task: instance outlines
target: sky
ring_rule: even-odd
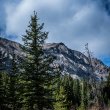
[[[0,0],[0,33],[4,35],[3,36],[21,43],[22,42],[21,37],[22,39],[22,35],[24,35],[30,20],[30,16],[32,15],[34,10],[37,12],[39,19],[39,23],[45,23],[44,30],[49,32],[49,34],[47,42],[62,42],[70,48],[74,50],[77,50],[83,52],[85,51],[84,47],[87,42],[89,45],[90,51],[93,52],[93,55],[101,60],[108,65],[110,65],[110,49],[109,45],[110,41],[110,0]]]

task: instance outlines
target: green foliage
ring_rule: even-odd
[[[64,88],[63,86],[60,86],[59,91],[58,90],[55,94],[55,97],[56,101],[54,103],[54,110],[68,110],[67,107],[67,101],[66,103],[67,99]]]
[[[83,91],[82,89],[83,93],[82,92],[83,100],[82,98],[83,102],[85,110],[87,109],[88,105],[88,85],[86,81],[84,79],[83,84]]]
[[[61,77],[60,82],[58,85],[59,86],[60,84],[60,87],[57,87],[60,89],[56,90],[56,94],[54,94],[56,99],[56,102],[54,104],[54,108],[57,110],[58,108],[58,110],[62,109],[67,110],[74,108],[74,109],[78,108],[79,105],[80,107],[81,99],[81,86],[79,80],[75,80],[69,75],[65,75]]]
[[[109,75],[108,75],[106,83],[103,89],[103,95],[104,101],[106,105],[110,105],[109,101],[110,103],[110,69],[109,71]]]
[[[81,102],[81,84],[79,80],[77,78],[74,82],[74,86],[73,84],[74,88],[74,92],[73,90],[74,94],[75,102],[74,102],[77,107],[80,106]]]
[[[77,110],[87,110],[88,109],[89,99],[89,94],[90,94],[88,81],[86,80],[84,80],[80,82],[81,86],[80,90],[81,92],[79,93],[81,93],[80,97],[81,95],[80,100],[81,100],[80,103],[79,108],[78,106]]]
[[[107,78],[107,87],[110,87],[110,71],[109,69],[109,74]]]
[[[72,109],[77,110],[87,110],[90,108],[89,107],[97,105],[102,107],[110,105],[110,73],[109,75],[106,82],[97,82],[93,80],[95,79],[89,79],[89,82],[87,79],[81,80],[72,78],[71,75],[61,75],[61,72],[59,67],[53,63],[54,59],[56,59],[52,56],[47,54],[44,54],[43,46],[48,36],[48,32],[44,32],[43,30],[44,22],[43,24],[39,24],[37,14],[36,15],[35,11],[33,16],[31,16],[31,20],[29,23],[28,30],[26,30],[26,35],[23,36],[23,38],[24,44],[23,49],[26,54],[25,58],[20,66],[17,62],[17,55],[16,57],[13,50],[13,56],[11,64],[11,68],[9,68],[7,72],[3,71],[6,65],[4,64],[2,55],[0,52],[0,110],[42,110],[46,109],[59,110],[68,110]]]
[[[8,104],[8,108],[10,108],[12,110],[18,110],[19,108],[19,94],[18,96],[19,90],[18,92],[19,88],[18,81],[18,77],[19,71],[17,61],[16,63],[17,60],[15,55],[13,51],[13,53],[12,58],[10,71],[8,71],[7,75],[7,79],[6,80],[8,81],[5,82],[6,84],[5,88],[6,86],[6,91],[5,89],[6,93],[6,100],[7,98],[6,103]]]
[[[3,109],[5,102],[5,93],[4,95],[5,91],[5,86],[4,82],[5,78],[5,73],[4,72],[0,72],[0,109]]]
[[[50,98],[51,94],[50,85],[54,83],[54,80],[57,75],[57,71],[56,67],[52,66],[54,58],[49,55],[46,55],[44,54],[43,45],[48,35],[48,33],[42,31],[44,24],[38,24],[38,20],[37,15],[34,11],[34,15],[32,17],[31,15],[31,20],[29,26],[28,25],[29,29],[27,30],[26,31],[26,35],[23,36],[24,46],[24,50],[27,54],[27,55],[23,64],[23,76],[25,77],[22,77],[24,81],[22,81],[27,83],[24,83],[25,85],[23,97],[24,95],[25,99],[23,101],[28,109],[31,110],[37,109],[41,110],[44,108],[50,108],[52,107],[51,96]]]

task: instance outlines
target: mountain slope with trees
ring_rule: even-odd
[[[55,56],[56,58],[54,62],[56,65],[60,65],[62,73],[65,74],[71,74],[73,78],[82,78],[86,77],[86,78],[90,76],[90,77],[94,77],[96,79],[100,80],[101,78],[106,79],[106,78],[108,75],[108,68],[102,61],[95,58],[92,58],[92,65],[94,69],[94,74],[90,74],[93,73],[91,69],[91,64],[89,62],[89,58],[82,53],[78,51],[69,49],[69,48],[62,43],[46,43],[44,44],[43,45],[43,49],[44,53],[48,55]],[[10,65],[7,64],[11,62],[10,60],[12,56],[14,50],[16,56],[19,61],[23,59],[25,59],[24,58],[26,54],[22,49],[22,45],[18,43],[2,38],[0,38],[0,53],[3,61],[6,66],[5,67],[5,68],[0,66],[0,69],[4,69],[9,68]]]
[[[80,52],[72,50],[67,48],[63,43],[45,44],[45,41],[48,36],[47,32],[42,31],[44,24],[38,24],[38,17],[35,11],[31,18],[31,22],[30,20],[28,28],[26,31],[26,35],[23,36],[23,40],[24,44],[22,45],[15,42],[10,41],[6,39],[0,38],[0,110],[96,110],[94,109],[100,110],[104,110],[109,109],[110,103],[110,74],[108,72],[110,73],[110,69],[100,61],[96,59],[92,58],[90,59]],[[99,73],[105,75],[104,77],[98,77]],[[107,79],[105,81],[104,79],[106,75],[108,75]]]

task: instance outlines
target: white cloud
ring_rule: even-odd
[[[73,49],[75,49],[83,51],[85,43],[89,43],[91,49],[97,56],[105,54],[110,55],[110,52],[108,48],[110,39],[109,35],[110,29],[110,18],[105,11],[98,2],[90,0],[20,0],[19,4],[13,3],[8,3],[8,5],[6,5],[7,15],[7,33],[13,33],[18,35],[19,36],[23,35],[30,19],[30,15],[34,13],[33,12],[35,9],[38,13],[38,17],[40,18],[40,22],[44,22],[45,24],[45,29],[50,32],[48,41],[51,42],[63,42],[67,45]]]
[[[9,33],[13,33],[18,34],[18,35],[23,33],[26,28],[26,26],[27,26],[30,19],[29,20],[31,13],[32,15],[34,10],[40,11],[38,10],[43,10],[44,8],[47,9],[47,8],[51,10],[55,10],[59,11],[57,10],[61,8],[61,6],[62,0],[58,1],[60,0],[53,0],[55,1],[49,0],[41,0],[43,1],[39,0],[23,0],[18,4],[19,5],[15,7],[15,5],[9,4],[10,5],[6,7],[7,13],[7,32]]]

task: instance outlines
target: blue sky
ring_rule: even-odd
[[[102,59],[102,60],[106,65],[110,66],[110,57],[108,56],[101,56],[100,59]]]
[[[30,19],[30,15],[33,14],[33,11],[36,10],[40,19],[39,22],[44,22],[45,24],[45,30],[50,32],[49,33],[49,34],[47,42],[63,42],[69,47],[72,49],[77,50],[84,52],[84,45],[89,42],[89,47],[92,52],[93,52],[94,56],[99,58],[103,60],[107,65],[110,65],[110,51],[109,47],[110,41],[110,7],[109,5],[110,1],[108,0],[0,0],[0,5],[1,3],[0,10],[0,29],[3,33],[5,32],[8,36],[11,39],[21,43],[21,36],[24,34],[27,27]]]

